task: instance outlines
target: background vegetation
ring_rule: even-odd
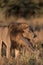
[[[1,10],[5,15],[5,17],[11,16],[12,15],[18,17],[16,16],[21,17],[27,18],[33,16],[33,17],[36,16],[42,16],[43,14],[43,0],[0,0],[0,12]],[[5,12],[3,12],[3,11],[4,11]]]

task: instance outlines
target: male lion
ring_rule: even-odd
[[[15,41],[16,42],[17,42],[18,45],[19,43],[20,47],[22,45],[26,47],[26,48],[30,48],[29,47],[33,50],[31,51],[34,51],[34,49],[31,44],[29,40],[30,39],[26,40],[28,39],[23,36],[24,30],[25,29],[29,26],[28,25],[24,23],[25,24],[21,23],[10,23],[10,25],[6,26],[1,26],[0,29],[0,57],[1,59],[1,54],[2,46],[2,42],[4,42],[7,48],[6,49],[6,57],[9,58],[10,58],[10,52],[11,44],[11,40]],[[16,56],[18,54],[17,50],[16,49],[15,54],[16,54],[15,56],[18,57]],[[15,44],[14,44],[15,46],[16,43]],[[16,53],[16,52],[17,52],[17,53]]]
[[[13,44],[13,47],[16,44],[16,46],[19,45],[21,46],[22,45],[22,46],[25,46],[25,48],[29,49],[29,46],[30,48],[34,52],[34,48],[33,48],[33,45],[31,44],[30,40],[27,38],[24,37],[23,34],[25,29],[28,28],[28,24],[25,24],[25,23],[15,23],[15,24],[13,23],[13,24],[10,24],[10,36],[12,41],[13,40],[15,43]],[[15,57],[17,57],[19,52],[17,50],[15,50]],[[16,43],[17,43],[17,44]]]

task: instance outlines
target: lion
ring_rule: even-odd
[[[27,40],[23,35],[25,29],[28,28],[28,24],[22,23],[17,24],[19,23],[14,24],[14,23],[10,25],[10,30],[11,28],[10,33],[11,33],[10,36],[11,40],[15,41],[14,45],[15,44],[16,44],[17,41],[17,45],[23,46],[28,49],[30,48],[34,53],[34,48],[33,48],[31,43],[29,39]],[[17,57],[18,56],[18,52],[16,52],[17,50],[15,52],[15,56]],[[16,55],[16,53],[17,53],[17,54]]]
[[[33,48],[31,43],[30,40],[31,39],[28,39],[23,36],[24,30],[28,28],[28,24],[22,23],[11,23],[7,26],[1,26],[0,29],[0,59],[2,57],[1,53],[2,49],[2,43],[3,41],[6,46],[6,57],[9,58],[10,58],[11,54],[10,55],[11,45],[12,45],[11,41],[12,40],[16,42],[17,42],[17,44],[15,42],[13,45],[15,45],[16,44],[16,47],[19,43],[20,47],[21,45],[26,47],[27,49],[31,48],[31,49],[34,53],[34,48]],[[15,50],[15,56],[16,58],[19,54],[18,55],[19,51],[17,50]]]

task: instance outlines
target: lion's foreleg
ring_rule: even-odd
[[[11,43],[10,36],[9,38],[8,36],[7,43],[6,55],[7,58],[10,58],[10,53]]]

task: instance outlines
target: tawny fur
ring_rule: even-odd
[[[9,31],[8,27],[0,27],[0,59],[1,57],[1,52],[2,46],[2,42],[4,42],[7,48],[6,51],[6,57],[9,58],[10,56],[10,51],[11,43]]]

